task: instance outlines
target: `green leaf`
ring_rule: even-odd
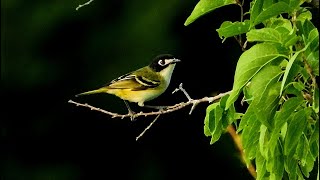
[[[208,106],[206,110],[206,114],[204,124],[204,134],[207,136],[211,136],[212,132],[213,133],[215,126],[215,113],[214,109],[219,105],[219,102],[215,103],[214,103]]]
[[[235,119],[240,118],[238,117],[240,116],[236,115],[234,106],[232,106],[227,110],[223,110],[225,109],[225,105],[228,98],[228,95],[221,98],[220,101],[212,104],[207,107],[206,115],[204,123],[204,134],[207,136],[211,136],[211,139],[210,144],[212,144],[216,142],[224,132],[227,126],[232,123]]]
[[[289,176],[289,179],[295,179],[293,180],[297,179],[297,172],[300,171],[298,165],[298,161],[292,157],[291,156],[289,157],[285,157],[285,169],[287,172]]]
[[[242,118],[240,124],[243,128],[241,138],[243,145],[244,151],[246,155],[246,162],[249,163],[249,160],[254,158],[256,154],[257,146],[256,146],[259,140],[259,132],[261,124],[262,123],[258,120],[257,119],[253,111],[252,110],[251,104]],[[247,123],[245,125],[241,125],[242,121]]]
[[[315,160],[314,158],[313,160],[313,158],[310,152],[309,152],[306,157],[306,162],[304,166],[300,166],[302,172],[308,179],[310,175],[311,174],[309,174],[312,170],[314,166]]]
[[[261,122],[263,124],[269,128],[267,129],[271,129],[270,121],[269,123],[268,120],[272,119],[274,118],[272,118],[278,105],[279,98],[278,93],[280,89],[280,84],[278,83],[277,83],[279,79],[282,73],[282,72],[279,66],[273,66],[269,64],[262,68],[252,79],[250,86],[252,89],[253,100],[251,105],[254,107],[254,111],[257,117]],[[276,83],[278,84],[277,86]]]
[[[261,122],[262,123],[268,127],[268,129],[272,129],[272,128],[271,124],[274,116],[279,104],[280,97],[278,96],[280,89],[280,82],[279,82],[275,84],[270,84],[270,87],[268,84],[268,91],[265,91],[263,94],[264,98],[260,99],[262,100],[256,103],[255,110],[254,110],[257,117]]]
[[[222,117],[222,123],[223,129],[225,129],[236,120],[241,118],[243,114],[241,113],[236,113],[236,111],[234,105],[232,105],[228,108],[230,109],[225,110]],[[225,109],[225,105],[221,105],[222,109]]]
[[[283,174],[284,170],[284,158],[281,147],[280,143],[278,141],[275,151],[273,153],[272,157],[269,157],[267,160],[267,172],[268,170],[271,174],[271,177],[275,177],[272,179],[282,179]]]
[[[302,136],[300,136],[300,141],[299,139],[298,144],[296,150],[296,155],[295,153],[296,158],[300,161],[300,165],[303,166],[305,166],[307,157],[307,153],[309,152],[309,143],[307,138],[303,132]]]
[[[285,138],[287,132],[288,124],[286,121],[282,127],[281,126],[280,134],[280,138],[281,142],[283,142]],[[290,119],[287,120],[290,121]]]
[[[284,149],[284,153],[285,155],[289,155],[290,152],[295,150],[298,141],[302,135],[303,131],[305,128],[307,124],[307,119],[308,115],[307,108],[303,109],[302,109],[295,113],[294,114],[293,118],[289,124],[287,134],[285,138]]]
[[[302,36],[305,42],[305,44],[307,44],[307,40],[309,36],[309,34],[311,31],[311,30],[316,28],[311,21],[306,19],[304,22],[297,21],[297,28],[300,30],[296,33],[301,36]]]
[[[274,120],[274,125],[275,129],[276,129],[280,130],[283,125],[288,121],[289,116],[291,116],[293,111],[294,112],[295,112],[299,106],[303,103],[303,99],[298,97],[294,97],[290,98],[286,101],[284,103],[280,109],[276,114]],[[278,134],[280,132],[275,132],[275,134]]]
[[[260,29],[253,29],[249,31],[246,35],[247,35],[247,38],[248,42],[252,42],[256,41],[261,42],[269,42],[280,43],[282,42],[281,35],[278,31],[272,28],[264,28]]]
[[[289,8],[288,4],[287,4],[283,2],[280,2],[276,3],[263,10],[264,11],[260,10],[259,12],[254,12],[254,14],[251,14],[251,18],[250,19],[251,23],[251,27],[252,27],[270,18],[281,14],[282,13],[288,12]],[[258,13],[258,15],[255,14]]]
[[[187,19],[184,24],[186,26],[190,24],[200,17],[214,10],[223,6],[229,5],[232,4],[236,4],[236,1],[234,0],[200,0],[197,4],[193,10],[191,14]]]
[[[300,2],[303,2],[299,0],[290,0],[289,3],[289,9],[290,7],[289,12],[291,13],[298,10],[300,7]]]
[[[284,94],[289,95],[294,95],[298,97],[302,97],[302,92],[296,89],[293,85],[293,83],[290,83],[286,86]]]
[[[312,18],[312,13],[308,10],[305,9],[305,11],[299,14],[296,19],[298,21],[304,22],[305,20],[309,20],[309,22]]]
[[[305,89],[305,85],[301,82],[300,81],[298,82],[292,82],[292,85],[299,91],[301,91]]]
[[[267,127],[262,124],[260,127],[260,131],[259,144],[259,148],[261,155],[265,158],[267,158],[267,151],[268,153],[267,145],[268,145],[267,143],[269,139],[268,131]]]
[[[287,33],[292,31],[293,29],[292,25],[290,20],[280,17],[278,18],[270,18],[269,20],[270,22],[265,26],[267,27],[275,29],[279,31],[278,29],[280,28],[282,28],[280,29],[285,28]],[[285,33],[284,31],[283,33]]]
[[[252,8],[250,8],[251,12],[250,10],[250,26],[253,26],[254,22],[254,21],[262,11],[263,9],[263,4],[264,0],[255,0],[252,2],[253,4]]]
[[[260,71],[261,67],[262,68],[269,63],[282,55],[278,53],[277,49],[272,45],[267,43],[262,43],[253,46],[242,54],[238,61],[235,74],[233,88],[226,105],[226,108],[229,108],[230,105],[235,102],[239,94],[243,87],[244,86],[248,83],[255,74]]]
[[[248,20],[243,21],[245,22],[235,22],[225,21],[221,24],[220,28],[215,31],[217,31],[220,38],[222,39],[235,36],[238,35],[243,34],[249,31],[250,21]]]
[[[310,147],[310,151],[314,159],[315,160],[319,154],[319,119],[314,126],[314,129],[311,136],[310,137],[309,141]]]
[[[257,151],[256,159],[255,160],[256,166],[257,178],[255,179],[259,180],[263,180],[266,173],[267,173],[266,168],[266,161],[264,157],[263,157],[259,151]]]
[[[283,78],[280,91],[280,97],[281,95],[284,87],[287,83],[287,81],[288,75],[290,71],[293,64],[297,58],[299,54],[307,49],[310,44],[310,43],[308,44],[302,49],[294,54],[289,60],[288,64],[287,64],[285,72]]]
[[[243,91],[245,102],[247,102],[249,104],[252,102],[253,98],[251,90],[252,90],[250,83],[247,84],[247,85],[243,87]]]
[[[312,72],[315,76],[319,76],[319,50],[314,52],[309,53],[309,55],[307,57],[307,62],[310,66],[312,70]]]
[[[318,50],[319,46],[319,33],[317,29],[318,28],[315,28],[311,30],[308,36],[307,42],[310,43],[310,51],[313,52],[317,50]]]
[[[246,111],[244,115],[242,116],[239,126],[237,130],[237,133],[239,133],[250,124],[247,123],[253,121],[250,119],[256,118],[254,113],[253,108],[252,106],[249,106]]]
[[[285,93],[287,93],[287,88],[291,87],[290,86],[295,89],[297,89],[293,86],[293,82],[294,82],[296,77],[300,74],[303,74],[304,68],[300,66],[302,65],[298,63],[300,62],[296,63],[293,63],[291,67],[290,71],[287,76],[287,80],[288,82],[284,88],[286,90]],[[284,69],[286,68],[288,64],[284,67],[281,68]],[[307,72],[306,73],[308,76],[307,78],[309,78],[309,75]],[[301,94],[301,92],[300,90],[298,94]]]
[[[288,36],[287,37],[283,42],[284,42],[284,47],[288,47],[287,48],[291,46],[294,46],[300,39],[299,35],[298,37],[294,32],[292,35]]]

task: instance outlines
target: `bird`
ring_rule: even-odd
[[[141,107],[145,106],[145,102],[152,100],[156,98],[165,92],[168,87],[170,83],[173,72],[175,68],[176,63],[180,62],[180,59],[176,59],[173,55],[169,54],[162,54],[155,57],[150,64],[137,70],[128,73],[120,76],[104,86],[98,89],[85,92],[76,95],[76,97],[86,95],[101,93],[106,93],[114,95],[118,97],[123,100],[127,108],[131,118],[133,121],[135,112],[131,110],[131,109],[128,103],[129,102],[137,103]]]

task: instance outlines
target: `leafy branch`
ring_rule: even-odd
[[[241,145],[237,148],[242,149],[240,153],[249,167],[255,162],[256,175],[249,169],[250,174],[257,179],[308,179],[316,161],[319,163],[319,90],[317,82],[319,75],[319,32],[312,22],[312,14],[307,6],[308,1],[293,0],[289,1],[252,0],[249,9],[245,10],[242,2],[238,0],[200,0],[184,24],[188,25],[198,18],[218,8],[234,4],[240,6],[240,22],[224,21],[217,30],[219,37],[224,40],[233,36],[244,51],[238,61],[235,73],[232,91],[229,95],[222,98],[217,102],[210,104],[207,108],[204,129],[204,134],[211,138],[210,144],[216,143],[224,132],[229,131],[231,124],[236,128],[236,133],[241,135]],[[243,115],[235,109],[234,104],[243,95],[241,105],[245,102],[249,105]],[[249,18],[244,18],[244,14],[250,14]],[[245,34],[246,40],[241,39]],[[318,179],[319,177],[319,166],[318,167]],[[246,49],[249,43],[250,48]]]

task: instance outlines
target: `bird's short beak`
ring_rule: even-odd
[[[170,65],[171,64],[176,63],[182,61],[178,59],[171,59]]]

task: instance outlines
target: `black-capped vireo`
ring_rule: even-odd
[[[130,114],[133,115],[134,113],[130,108],[126,101],[138,103],[139,106],[144,106],[144,102],[149,101],[156,98],[162,94],[166,90],[169,85],[173,71],[177,62],[180,62],[180,60],[175,58],[169,54],[164,54],[156,57],[154,59],[149,65],[132,72],[128,73],[117,78],[113,80],[105,86],[98,89],[86,92],[76,95],[76,96],[93,94],[100,93],[107,93],[115,95],[124,100]]]

